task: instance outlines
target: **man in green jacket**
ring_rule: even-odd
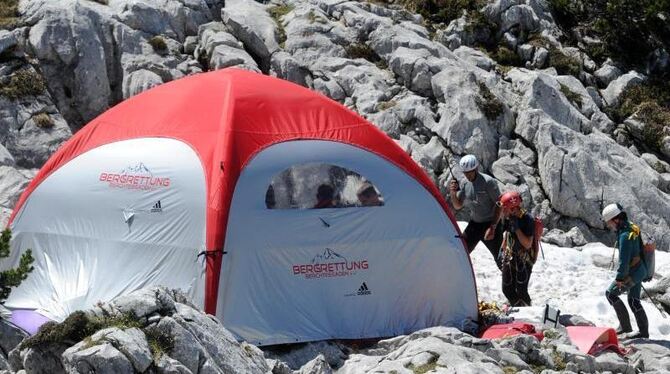
[[[627,338],[649,338],[648,319],[640,300],[642,281],[648,273],[642,257],[643,256],[640,237],[640,228],[628,221],[627,215],[619,204],[610,204],[603,209],[602,216],[607,226],[611,231],[616,231],[619,254],[619,263],[615,279],[605,293],[607,300],[613,307],[620,323],[618,334],[628,333],[632,331],[628,312],[623,302],[619,297],[624,291],[628,293],[627,300],[636,320],[639,330],[638,334],[626,335]]]

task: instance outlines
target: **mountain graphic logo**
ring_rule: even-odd
[[[160,200],[158,200],[154,205],[151,210],[152,213],[162,212],[162,205]]]
[[[122,170],[119,174],[124,175],[138,174],[141,175],[152,175],[151,171],[142,163],[144,162],[140,162],[134,166],[129,166]]]
[[[357,295],[370,295],[371,293],[366,283],[364,281],[359,288],[357,292]]]
[[[329,248],[326,248],[322,254],[317,255],[312,259],[311,263],[314,264],[327,262],[332,261],[341,261],[346,263],[347,259],[343,256],[337,253],[333,250]]]

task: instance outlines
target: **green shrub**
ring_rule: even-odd
[[[569,37],[573,35],[572,30],[581,29],[587,33],[601,39],[603,44],[595,54],[590,56],[599,62],[610,56],[636,66],[644,64],[649,53],[660,46],[670,47],[670,25],[667,19],[670,15],[670,0],[639,0],[635,1],[625,0],[549,0],[552,13],[556,21]]]
[[[630,87],[622,93],[619,100],[620,105],[613,114],[616,121],[621,122],[637,111],[639,105],[645,102],[655,102],[660,106],[670,110],[670,82],[666,79],[652,79],[641,84]]]
[[[477,11],[488,2],[484,0],[400,0],[400,4],[404,6],[408,10],[412,12],[421,14],[429,23],[439,23],[448,24],[453,20],[462,16],[464,12]]]
[[[31,69],[20,69],[10,76],[9,81],[7,84],[0,88],[0,95],[1,95],[14,100],[28,96],[34,96],[42,94],[47,88],[41,75]]]
[[[511,66],[520,66],[522,62],[518,55],[512,50],[505,46],[499,46],[493,53],[491,57],[497,62],[502,65]]]
[[[0,0],[0,29],[11,29],[17,26],[19,18],[18,9],[18,0]]]
[[[33,121],[35,122],[36,126],[42,128],[46,129],[48,128],[52,128],[55,124],[52,118],[46,113],[39,113],[33,117]]]
[[[581,62],[578,60],[565,54],[559,49],[552,46],[549,50],[549,65],[555,67],[559,75],[572,75],[578,77],[581,70]]]
[[[560,86],[560,90],[565,96],[568,100],[570,102],[574,105],[577,105],[580,109],[582,105],[582,99],[581,95],[572,91],[569,87],[559,82]]]
[[[21,256],[19,262],[19,266],[16,268],[0,271],[0,305],[8,298],[12,288],[17,287],[22,281],[26,279],[28,275],[33,269],[32,264],[34,261],[31,250],[27,249]],[[9,229],[5,229],[0,236],[0,259],[8,257],[11,250],[10,246],[11,236],[11,232]]]
[[[167,44],[164,38],[160,36],[154,36],[148,40],[148,42],[151,46],[155,52],[162,53],[166,52],[168,48]]]
[[[76,311],[71,314],[61,323],[49,322],[41,327],[38,333],[27,339],[21,343],[21,349],[43,346],[49,344],[59,343],[71,346],[102,329],[112,327],[123,329],[143,327],[140,321],[131,314],[126,314],[113,316],[93,317],[89,316],[82,311]]]
[[[476,101],[478,106],[486,116],[488,120],[494,120],[498,118],[504,112],[504,108],[502,103],[489,89],[484,83],[478,82],[479,87],[479,91],[480,97],[477,97]]]
[[[644,102],[637,107],[636,117],[645,124],[642,136],[645,144],[652,149],[658,152],[663,144],[661,142],[664,136],[664,126],[670,126],[670,109],[662,107],[655,102]]]

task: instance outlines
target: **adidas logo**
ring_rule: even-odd
[[[361,286],[359,288],[357,292],[357,295],[370,295],[371,293],[371,292],[364,281]]]
[[[162,212],[162,207],[161,202],[159,199],[154,205],[152,209],[151,210],[152,213],[161,212]]]

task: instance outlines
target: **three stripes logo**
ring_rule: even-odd
[[[365,282],[363,282],[359,288],[357,292],[357,295],[361,296],[364,295],[370,295],[371,293],[371,292]]]
[[[154,205],[151,210],[152,213],[155,213],[162,212],[162,207],[161,202],[159,199]]]

